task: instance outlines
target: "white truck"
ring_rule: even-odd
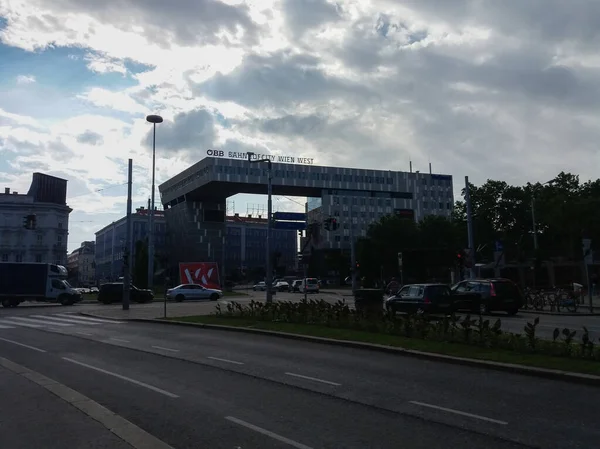
[[[65,305],[71,305],[83,299],[81,293],[75,289],[66,281],[67,275],[67,269],[60,265],[40,263],[22,263],[0,262],[0,301],[3,307],[15,307],[25,301],[48,302],[55,302]]]

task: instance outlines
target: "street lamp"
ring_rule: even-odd
[[[266,250],[267,260],[266,267],[267,265],[266,274],[266,303],[272,303],[272,292],[271,288],[272,284],[272,275],[271,252],[271,241],[272,219],[272,162],[270,158],[256,159],[251,158],[256,154],[252,152],[247,152],[248,162],[252,163],[267,162],[268,164],[267,172],[268,180],[268,205],[267,209],[268,220],[267,227]]]
[[[152,176],[151,199],[151,207],[149,213],[148,247],[148,288],[152,290],[154,277],[154,219],[155,197],[155,153],[156,131],[156,124],[163,122],[163,118],[158,115],[149,115],[146,117],[146,121],[153,124],[153,138],[152,161]]]

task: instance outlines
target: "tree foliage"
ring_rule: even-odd
[[[559,258],[568,261],[578,261],[582,259],[581,238],[591,238],[592,242],[600,240],[600,180],[581,183],[578,176],[562,172],[549,182],[512,186],[503,181],[489,180],[481,186],[470,185],[474,235],[478,262],[492,262],[497,241],[503,245],[505,262],[522,263]],[[366,236],[357,242],[357,259],[360,264],[361,276],[369,276],[374,278],[395,276],[398,272],[397,252],[403,252],[405,281],[416,280],[422,281],[448,274],[448,269],[454,265],[457,252],[467,247],[466,203],[457,200],[451,220],[434,216],[426,216],[419,224],[396,216],[387,216],[370,226]],[[533,214],[536,220],[538,251],[534,251],[533,224]]]

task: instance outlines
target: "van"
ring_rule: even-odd
[[[301,292],[314,293],[319,293],[319,283],[317,279],[315,278],[305,278],[302,282],[300,289]]]

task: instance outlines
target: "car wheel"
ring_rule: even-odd
[[[213,301],[217,301],[219,299],[219,295],[217,293],[213,293],[212,295],[211,293],[210,300]]]
[[[184,301],[185,297],[183,296],[185,295],[179,294],[175,297],[176,302],[180,302]]]
[[[3,299],[2,302],[2,306],[6,308],[8,308],[12,306],[12,303],[10,299]]]
[[[517,314],[518,312],[518,308],[512,308],[507,311],[508,315],[513,316]]]

